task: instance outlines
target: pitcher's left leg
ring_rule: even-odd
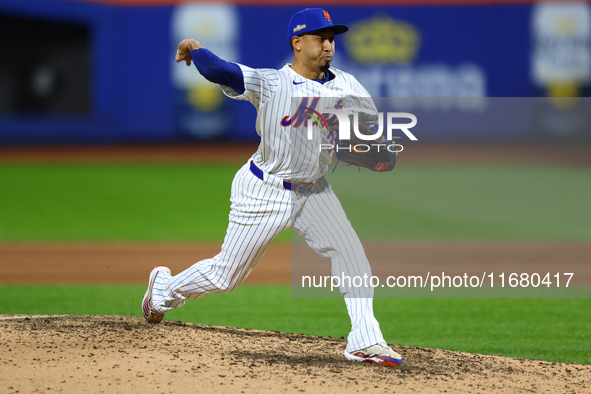
[[[338,199],[326,181],[323,177],[308,195],[299,214],[295,219],[294,228],[302,234],[308,245],[321,256],[328,259],[332,262],[331,272],[333,276],[355,278],[371,277],[371,269],[362,245],[358,237],[347,218]],[[365,348],[384,341],[379,325],[374,316],[373,307],[373,288],[369,286],[356,286],[352,283],[340,283],[340,291],[344,298],[351,321],[352,328],[348,338],[347,351],[353,351]]]

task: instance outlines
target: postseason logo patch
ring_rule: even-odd
[[[301,25],[297,25],[294,29],[293,27],[293,31],[294,33],[299,31],[305,28],[306,28],[306,24],[299,24]]]

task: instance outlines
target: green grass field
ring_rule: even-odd
[[[340,168],[330,176],[331,182],[360,237],[373,240],[381,238],[418,241],[427,240],[591,241],[591,172],[567,167],[532,166],[415,166],[400,167],[389,175],[366,172],[361,175],[353,168]],[[15,166],[0,166],[0,241],[217,241],[222,240],[226,231],[231,181],[238,166],[170,165],[135,166],[95,165],[82,166],[62,165],[19,165]],[[289,241],[289,234],[284,232],[279,241]]]
[[[591,364],[591,299],[375,299],[375,314],[380,323],[386,340],[391,343],[487,354],[501,354],[505,356],[584,364]],[[167,313],[166,320],[298,333],[338,338],[349,335],[350,322],[342,299],[291,299],[289,286],[255,286],[243,285],[232,293],[212,295],[196,301],[188,302],[186,307]],[[28,314],[105,314],[141,316],[140,303],[145,290],[145,286],[0,286],[0,293],[5,301],[1,313]]]
[[[591,241],[591,172],[567,167],[514,165],[490,166],[401,166],[391,174],[372,174],[361,176],[352,168],[340,168],[329,177],[350,218],[362,239],[375,239],[387,234],[389,239],[416,241]],[[0,242],[152,241],[156,242],[199,241],[221,241],[225,233],[229,208],[230,183],[237,166],[157,165],[87,165],[0,165]],[[591,364],[591,301],[584,299],[375,299],[375,311],[388,341],[395,343],[555,361]],[[210,296],[167,314],[167,319],[337,337],[347,336],[349,324],[343,301],[338,299],[291,299],[288,286],[242,286],[233,293]],[[35,314],[103,314],[140,315],[139,304],[145,288],[141,286],[0,286],[0,295],[4,301],[0,313]],[[376,214],[370,217],[354,207],[367,206]],[[291,238],[286,232],[277,241],[286,243]]]
[[[514,165],[474,165],[470,166],[450,165],[433,166],[417,165],[404,167],[402,166],[389,175],[369,172],[358,174],[356,169],[346,169],[331,174],[331,183],[355,228],[362,238],[373,239],[417,240],[558,241],[591,241],[591,172],[586,170],[554,166]],[[376,214],[368,216],[368,208]]]

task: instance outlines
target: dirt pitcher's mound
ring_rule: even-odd
[[[352,392],[487,392],[588,392],[591,388],[591,366],[534,361],[402,346],[395,346],[405,358],[404,366],[397,368],[346,361],[342,355],[345,340],[281,333],[208,326],[166,321],[158,325],[147,324],[141,318],[113,316],[2,316],[0,322],[0,391],[9,393],[41,391],[84,392],[158,392],[304,392],[315,393]]]

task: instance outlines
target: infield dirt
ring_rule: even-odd
[[[113,316],[71,316],[0,317],[0,392],[19,393],[43,391],[109,393],[231,392],[236,393],[281,392],[295,393],[372,392],[588,392],[591,388],[591,366],[545,362],[404,346],[395,346],[405,357],[405,364],[398,368],[346,361],[342,355],[346,340],[282,333],[209,326],[165,321],[158,325],[150,325],[140,318]]]

